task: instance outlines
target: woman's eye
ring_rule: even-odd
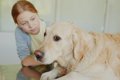
[[[55,42],[56,41],[62,40],[60,39],[62,38],[57,35],[56,34],[53,38]]]
[[[35,18],[31,18],[32,21],[36,19]]]
[[[25,23],[21,23],[21,25],[23,25],[27,24],[26,21]]]

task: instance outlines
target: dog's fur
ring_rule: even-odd
[[[54,24],[47,29],[45,39],[42,45],[41,46],[40,51],[44,53],[43,59],[40,61],[44,64],[50,64],[54,62],[56,62],[57,63],[54,69],[49,72],[43,73],[42,77],[41,75],[41,80],[120,80],[120,34],[111,34],[101,33],[87,32],[82,30],[74,24],[64,22],[62,23],[58,23]],[[64,76],[57,78],[56,77],[63,75],[64,72],[66,72],[66,74]]]

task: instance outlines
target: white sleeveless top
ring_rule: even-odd
[[[44,34],[46,26],[45,22],[44,21],[40,21],[40,32],[36,35],[30,35],[31,37],[31,49],[33,54],[34,52],[34,51],[40,48],[40,45],[44,39]]]

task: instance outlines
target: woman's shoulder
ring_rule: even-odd
[[[15,37],[18,37],[29,38],[29,35],[21,30],[19,27],[16,27],[15,32]]]
[[[23,33],[23,32],[18,26],[17,28],[16,26],[15,33]]]
[[[21,34],[28,35],[26,33],[22,31],[19,27],[16,27],[15,32],[15,34],[19,34],[20,36],[20,34],[23,35]]]

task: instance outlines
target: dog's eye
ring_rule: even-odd
[[[47,35],[45,31],[44,36],[45,37]]]
[[[54,41],[59,41],[61,38],[58,36],[56,35],[52,38],[54,38]]]

